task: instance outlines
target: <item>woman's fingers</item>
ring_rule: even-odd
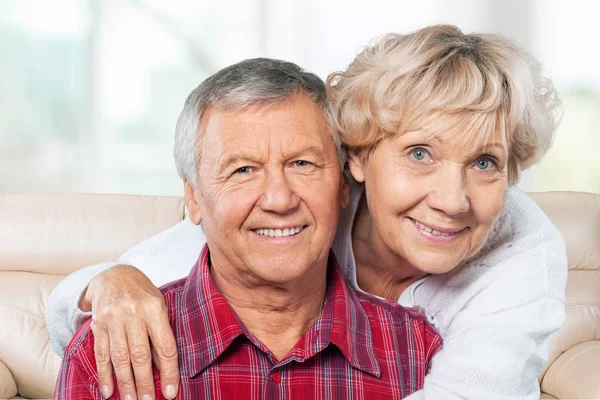
[[[113,322],[109,326],[108,330],[110,343],[110,355],[116,377],[120,398],[124,400],[133,400],[137,398],[136,390],[133,375],[126,333],[124,325],[118,325]]]
[[[113,385],[112,366],[110,355],[109,336],[105,327],[99,328],[92,320],[91,327],[94,337],[94,349],[98,375],[98,380],[101,391],[104,398],[109,398],[112,394],[114,389]]]
[[[145,322],[140,320],[136,320],[127,325],[126,331],[130,357],[138,398],[142,400],[151,400],[155,399],[155,389],[152,368],[152,358],[149,340],[148,339],[148,331]]]
[[[165,365],[166,379],[163,383],[163,390],[170,394],[174,384],[176,390],[179,381],[176,344],[169,324],[167,311],[162,294],[142,272],[131,266],[115,266],[96,276],[89,284],[86,296],[91,299],[95,339],[96,360],[101,390],[105,390],[108,398],[114,391],[113,370],[116,379],[120,397],[127,400],[141,399],[150,400],[156,397],[152,368],[152,354],[148,337],[151,326],[153,334],[157,341],[155,345],[159,350],[159,359]]]
[[[168,319],[168,315],[166,309],[162,312],[156,313],[154,317],[154,321],[149,330],[154,350],[154,356],[155,362],[160,372],[161,389],[165,398],[172,399],[176,397],[179,387],[179,382],[180,378],[179,373],[177,348],[175,339]]]

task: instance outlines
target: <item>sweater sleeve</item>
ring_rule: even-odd
[[[480,316],[477,320],[466,321],[463,328],[456,327],[450,330],[445,338],[444,346],[433,360],[430,374],[426,377],[423,392],[425,399],[444,399],[535,400],[539,399],[540,393],[537,377],[547,360],[549,335],[559,327],[564,316],[564,304],[558,299],[544,297],[521,306]],[[532,321],[533,315],[538,315],[537,323]]]
[[[74,334],[85,320],[91,316],[91,313],[83,312],[78,306],[79,300],[83,292],[92,278],[103,271],[120,263],[116,262],[106,262],[99,264],[85,267],[73,272],[64,279],[59,284],[51,293],[48,299],[45,314],[46,325],[48,329],[52,348],[55,353],[62,357],[65,349]]]
[[[539,400],[540,391],[537,379],[548,359],[550,335],[561,327],[565,318],[565,291],[567,272],[566,248],[560,233],[552,226],[543,213],[533,218],[529,211],[537,213],[535,204],[529,204],[529,198],[520,200],[525,202],[525,209],[512,210],[510,235],[502,242],[496,244],[492,251],[470,263],[464,271],[445,281],[441,280],[448,290],[455,290],[455,311],[442,324],[443,347],[433,359],[430,374],[426,377],[423,389],[416,398],[439,399]],[[534,219],[540,224],[531,224]]]
[[[78,306],[80,297],[93,277],[111,267],[122,264],[134,266],[143,272],[156,286],[160,286],[171,281],[187,276],[198,257],[202,248],[206,242],[204,233],[200,227],[195,225],[190,220],[184,220],[173,227],[154,236],[140,243],[127,251],[116,261],[107,262],[82,268],[72,273],[55,288],[48,299],[45,316],[53,350],[62,357],[65,347],[82,324],[92,314],[81,311]]]

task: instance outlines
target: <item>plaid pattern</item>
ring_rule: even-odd
[[[284,359],[278,361],[264,345],[245,328],[213,281],[208,266],[209,252],[206,246],[188,278],[173,282],[162,287],[179,350],[181,382],[178,399],[212,399],[216,400],[257,399],[401,399],[422,388],[432,357],[441,347],[441,338],[419,313],[353,290],[346,282],[331,252],[330,256],[326,297],[322,314]],[[87,322],[77,333],[67,348],[55,392],[55,399],[102,399],[98,387],[93,347],[93,335]],[[160,395],[159,374],[155,367],[154,373],[158,399]],[[110,398],[119,398],[117,392]]]

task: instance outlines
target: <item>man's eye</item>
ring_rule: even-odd
[[[427,150],[426,150],[422,148],[413,148],[410,153],[413,158],[418,161],[422,161],[428,158],[429,155]]]
[[[246,174],[250,172],[251,172],[251,167],[247,166],[243,166],[245,167],[241,167],[237,169],[236,169],[235,173],[238,174]]]
[[[296,160],[294,163],[295,166],[300,167],[308,166],[310,163],[308,161],[302,160]]]

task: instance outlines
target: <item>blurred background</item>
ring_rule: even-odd
[[[406,33],[430,24],[447,23],[458,25],[465,33],[474,31],[500,33],[514,39],[542,61],[546,74],[552,77],[564,104],[564,116],[553,147],[543,161],[525,174],[519,186],[528,191],[576,190],[600,193],[600,54],[598,47],[600,36],[600,1],[590,0],[403,0],[189,0],[0,0],[0,193],[31,192],[97,192],[182,195],[182,187],[172,160],[172,145],[175,122],[189,92],[207,76],[225,66],[246,58],[265,56],[290,60],[325,78],[329,72],[344,68],[371,38],[391,31]]]

